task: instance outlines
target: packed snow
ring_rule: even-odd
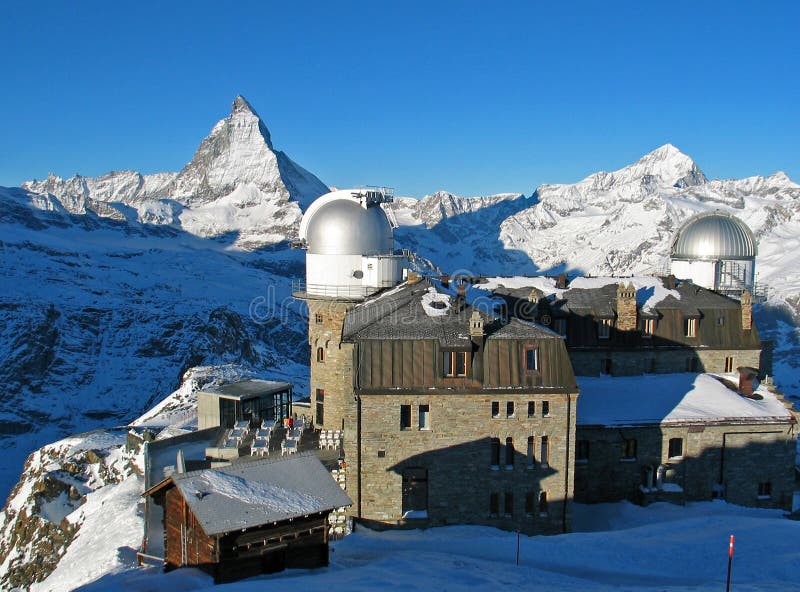
[[[800,569],[800,555],[796,543],[800,534],[800,522],[783,519],[781,511],[748,509],[717,501],[676,506],[660,502],[644,508],[627,503],[575,506],[575,533],[555,536],[519,537],[520,562],[516,564],[517,534],[487,527],[455,526],[423,530],[376,532],[362,529],[332,546],[330,567],[314,570],[291,570],[215,587],[211,578],[194,569],[183,569],[164,574],[152,567],[110,574],[81,589],[87,592],[109,590],[139,592],[158,589],[248,592],[268,588],[275,592],[347,590],[356,592],[394,589],[399,581],[408,589],[458,591],[523,589],[527,590],[593,592],[640,590],[711,592],[725,588],[729,535],[736,537],[731,586],[738,591],[794,590]]]
[[[751,420],[790,419],[791,415],[783,403],[763,386],[755,392],[760,399],[749,398],[739,394],[721,382],[716,375],[683,373],[679,374],[656,374],[626,377],[576,377],[581,392],[578,402],[577,422],[581,425],[594,425],[615,426],[721,420]],[[722,376],[730,383],[737,384],[738,375],[730,374]]]
[[[570,289],[593,289],[602,288],[609,285],[632,284],[636,291],[637,305],[645,312],[650,311],[670,295],[680,301],[680,294],[677,290],[665,288],[661,278],[654,276],[610,277],[577,277],[570,281],[566,289],[556,288],[556,278],[544,276],[515,276],[505,277],[500,276],[486,278],[485,283],[481,283],[476,287],[491,291],[503,286],[508,289],[535,288],[541,291],[545,297],[550,296],[561,298],[564,292]]]
[[[451,299],[449,295],[438,292],[434,286],[431,286],[425,294],[423,294],[420,300],[424,311],[429,317],[435,317],[446,316],[451,306]]]

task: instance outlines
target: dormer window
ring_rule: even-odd
[[[612,326],[614,322],[612,318],[602,318],[598,320],[598,339],[609,339]]]
[[[539,349],[535,347],[526,347],[523,351],[523,359],[525,371],[530,373],[539,372]]]
[[[685,331],[684,333],[686,337],[692,338],[696,337],[697,322],[697,318],[685,318],[684,321],[684,327]]]
[[[468,370],[468,352],[464,351],[442,351],[443,361],[443,377],[466,377]]]
[[[646,318],[643,320],[642,335],[643,338],[651,338],[655,331],[655,327],[656,323],[655,319],[651,318]]]

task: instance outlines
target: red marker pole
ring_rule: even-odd
[[[726,592],[730,592],[730,587],[732,564],[732,560],[734,552],[734,535],[731,534],[729,544],[729,559],[728,564],[727,577]]]

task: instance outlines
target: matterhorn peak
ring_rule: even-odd
[[[255,186],[259,191],[280,201],[293,198],[303,203],[327,191],[326,187],[315,177],[289,160],[283,153],[274,150],[268,129],[251,105],[242,95],[237,95],[233,102],[230,115],[217,123],[198,148],[192,160],[180,173],[175,181],[175,197],[186,203],[206,203],[230,194],[238,187],[245,185]]]
[[[259,116],[255,110],[245,98],[245,97],[241,95],[237,95],[233,103],[232,108],[232,114],[243,113],[241,112],[248,113],[258,118]]]

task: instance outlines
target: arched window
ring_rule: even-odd
[[[325,359],[325,351],[323,347],[318,347],[316,356],[317,362],[324,363]]]

